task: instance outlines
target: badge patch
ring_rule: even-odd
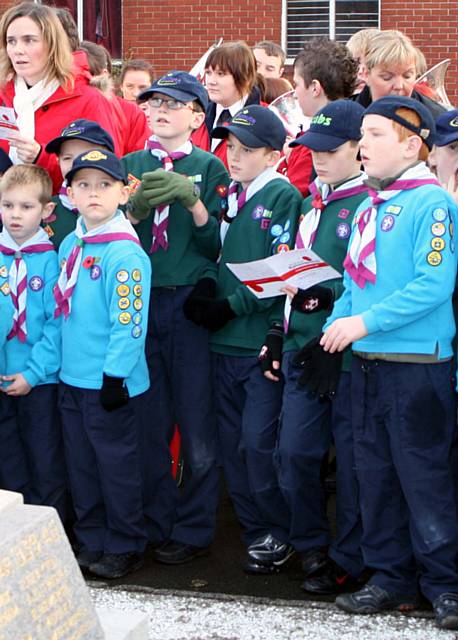
[[[435,222],[437,223],[433,223],[431,227],[431,231],[434,236],[442,236],[445,234],[446,230],[446,226],[441,222]]]
[[[270,220],[263,218],[260,223],[260,227],[262,230],[266,230],[268,229],[270,224]]]
[[[228,191],[228,187],[225,185],[217,185],[216,187],[216,191],[220,196],[224,197],[227,195]]]
[[[395,215],[399,215],[402,209],[402,206],[394,205],[389,205],[386,209],[386,213],[387,213]]]
[[[142,314],[138,312],[133,315],[132,320],[135,325],[139,325],[141,323],[142,319]]]
[[[37,292],[39,291],[43,288],[44,284],[43,279],[39,276],[32,276],[29,281],[29,288],[33,291]]]
[[[395,218],[391,215],[385,215],[381,222],[381,230],[387,232],[391,230],[394,226],[395,222]]]
[[[10,287],[8,282],[7,281],[3,283],[3,284],[0,288],[0,289],[5,296],[9,295],[10,293]]]
[[[341,239],[347,239],[350,235],[351,231],[350,227],[348,223],[341,223],[337,225],[336,230],[336,236]]]
[[[142,333],[142,329],[140,326],[136,325],[132,328],[131,334],[133,338],[138,338],[140,337]]]
[[[93,266],[95,261],[93,256],[88,256],[83,260],[82,264],[83,268],[88,269],[89,269]]]
[[[142,287],[140,284],[136,284],[133,288],[133,292],[136,297],[140,297],[142,294]]]
[[[446,244],[444,239],[439,237],[433,237],[431,241],[431,246],[433,250],[437,251],[441,251],[445,248]]]
[[[350,211],[347,209],[343,208],[338,212],[337,217],[345,220],[350,215]]]
[[[138,269],[134,269],[132,272],[132,279],[136,282],[140,282],[141,280],[141,271]]]
[[[128,285],[122,284],[117,287],[117,293],[120,297],[124,297],[128,296],[130,292],[130,288]]]
[[[440,252],[436,251],[431,251],[427,256],[427,261],[429,265],[434,266],[438,266],[442,261],[442,256]]]
[[[140,311],[143,307],[143,302],[141,298],[135,298],[133,302],[133,306],[136,311]]]
[[[100,278],[101,274],[101,270],[100,266],[96,265],[93,265],[91,268],[90,273],[90,277],[92,280],[96,280]]]
[[[447,211],[441,208],[438,208],[433,211],[432,215],[435,221],[440,222],[442,222],[446,220],[447,216]]]
[[[4,278],[8,277],[8,271],[5,265],[4,264],[1,268],[0,266],[0,277]]]
[[[116,275],[116,280],[117,278],[118,282],[125,283],[129,278],[129,274],[127,270],[119,270]]]
[[[131,314],[128,312],[121,312],[118,317],[119,321],[122,325],[126,325],[130,323],[131,321]]]
[[[257,205],[253,210],[251,215],[254,220],[258,220],[258,219],[262,218],[264,211],[264,207],[261,205]]]
[[[44,226],[44,230],[47,234],[49,239],[55,235],[53,230],[52,229],[49,225],[45,225],[47,226]]]
[[[118,307],[123,310],[127,309],[130,305],[130,301],[129,298],[125,297],[123,297],[118,300]]]
[[[141,184],[141,180],[134,176],[133,174],[129,173],[128,176],[128,184],[129,194],[130,196],[134,194]]]
[[[279,244],[277,248],[277,253],[279,253],[286,252],[290,250],[289,246],[286,244]]]
[[[273,225],[270,231],[271,235],[275,237],[277,237],[279,236],[283,233],[283,229],[281,225],[277,224],[276,224],[274,225]]]

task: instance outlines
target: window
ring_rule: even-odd
[[[318,36],[326,36],[339,41],[346,42],[353,34],[361,29],[372,27],[379,28],[379,0],[354,0],[350,1],[344,0],[283,0],[283,23],[282,27],[283,47],[286,51],[289,63],[293,60],[300,50],[305,41]]]
[[[43,4],[46,4],[58,7],[63,7],[69,9],[78,25],[79,34],[81,39],[89,40],[106,47],[114,58],[121,58],[121,0],[42,0]]]

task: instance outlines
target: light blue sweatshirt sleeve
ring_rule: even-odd
[[[151,266],[148,257],[139,251],[127,255],[123,254],[111,262],[106,274],[106,298],[109,309],[111,329],[103,367],[103,373],[112,377],[125,378],[129,377],[140,359],[144,350],[147,331],[149,298],[151,283]],[[120,276],[123,272],[130,276],[129,280],[120,285]],[[126,267],[128,263],[128,272]]]
[[[36,386],[39,382],[49,376],[58,372],[60,368],[61,360],[61,327],[62,317],[54,318],[54,314],[55,302],[53,294],[53,290],[54,286],[57,281],[59,273],[58,261],[48,262],[44,275],[44,303],[45,319],[42,336],[33,346],[26,364],[26,368],[21,372],[25,379],[32,387]]]
[[[409,324],[421,318],[435,309],[451,298],[455,285],[457,265],[456,260],[456,255],[451,249],[451,235],[453,227],[449,220],[443,224],[444,232],[441,237],[444,242],[444,249],[440,251],[432,251],[431,243],[432,239],[431,225],[435,222],[430,212],[420,211],[415,220],[412,254],[414,267],[414,276],[404,287],[393,292],[382,301],[372,305],[368,310],[362,313],[362,318],[369,334],[379,331],[387,332]],[[443,200],[433,204],[430,210],[439,209],[445,205]]]

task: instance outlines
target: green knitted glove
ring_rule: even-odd
[[[151,208],[161,205],[166,205],[177,201],[188,209],[194,205],[199,200],[199,190],[188,178],[178,173],[172,171],[168,172],[163,169],[157,169],[156,171],[143,174],[142,179],[143,194],[148,203]]]

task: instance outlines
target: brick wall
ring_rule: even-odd
[[[429,68],[438,62],[446,58],[452,59],[446,75],[446,90],[451,103],[458,106],[458,16],[456,0],[443,1],[439,0],[418,0],[414,2],[406,0],[382,0],[381,29],[398,29],[406,33],[422,51],[426,58]]]
[[[123,0],[123,49],[125,57],[142,57],[152,61],[157,73],[161,74],[174,68],[189,70],[214,41],[221,37],[226,41],[242,39],[252,44],[262,39],[267,39],[281,42],[281,0],[258,0],[250,5],[237,0],[212,2],[205,0],[163,0],[156,2],[149,0]]]

